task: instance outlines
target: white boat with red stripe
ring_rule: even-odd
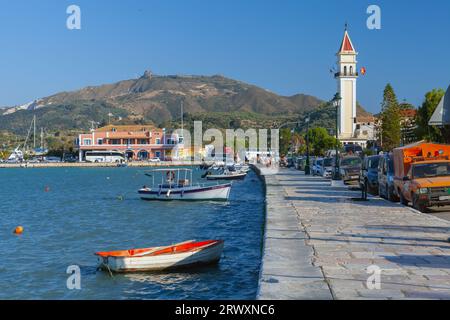
[[[218,263],[221,258],[224,246],[224,240],[210,240],[198,242],[192,240],[168,246],[125,250],[121,251],[99,252],[95,253],[98,259],[99,267],[106,271],[119,273],[170,270],[208,264]]]

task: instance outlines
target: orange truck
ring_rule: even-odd
[[[395,149],[393,150],[395,179],[394,180],[395,190],[403,205],[408,205],[410,201],[414,208],[422,212],[426,212],[429,207],[450,205],[450,145],[446,145],[423,142],[419,142],[414,144]]]

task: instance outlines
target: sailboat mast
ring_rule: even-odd
[[[33,120],[34,130],[33,139],[34,137],[33,149],[36,149],[36,116],[34,115]]]
[[[183,109],[184,109],[183,101],[181,101],[181,124],[182,136],[184,132],[184,113]]]

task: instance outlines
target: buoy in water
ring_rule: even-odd
[[[50,191],[50,187],[46,186],[44,190],[45,192],[49,192]]]
[[[14,234],[19,235],[23,233],[24,229],[22,226],[17,226],[14,231]]]

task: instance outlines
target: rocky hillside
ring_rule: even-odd
[[[59,93],[22,106],[13,107],[0,110],[0,130],[6,130],[24,134],[35,113],[40,124],[46,126],[48,130],[68,130],[89,128],[91,120],[99,124],[111,121],[119,121],[131,123],[153,122],[157,125],[165,124],[180,118],[180,106],[183,102],[185,114],[218,114],[229,113],[246,115],[251,114],[267,117],[291,116],[315,109],[324,102],[312,96],[300,94],[289,97],[281,96],[255,86],[220,76],[156,76],[147,71],[142,77],[105,85],[87,87],[77,91]]]

